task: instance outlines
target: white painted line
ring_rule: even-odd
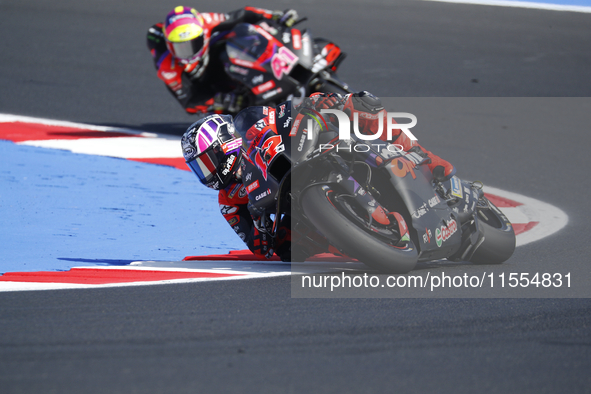
[[[523,204],[515,208],[499,208],[504,212],[507,210],[519,210],[521,215],[527,217],[527,220],[514,223],[538,222],[538,224],[531,229],[521,234],[517,235],[516,245],[521,246],[536,241],[554,234],[564,228],[568,222],[568,215],[560,209],[554,206],[536,199],[519,194],[492,187],[484,186],[485,193],[490,193],[498,196],[507,198]]]
[[[316,274],[334,271],[339,273],[344,270],[361,271],[369,269],[364,264],[356,262],[296,262],[292,263],[274,262],[244,262],[232,260],[233,261],[140,261],[134,262],[129,266],[91,266],[75,267],[71,269],[81,269],[128,270],[132,269],[137,270],[184,272],[195,272],[242,275],[212,278],[195,278],[148,281],[124,282],[105,284],[84,284],[49,282],[20,282],[0,281],[0,292],[7,291],[27,291],[48,290],[106,288],[152,285],[188,283],[233,280],[240,280],[289,276],[293,274]]]
[[[502,207],[504,208],[499,208],[507,217],[511,223],[528,223],[534,220],[527,216],[520,207]]]
[[[279,276],[286,276],[291,275],[290,271],[283,272],[260,274],[252,273],[242,276],[233,276],[213,278],[200,278],[178,279],[154,281],[146,281],[126,282],[106,284],[81,284],[49,282],[45,283],[41,282],[16,282],[4,281],[0,282],[0,292],[9,291],[25,291],[48,290],[104,288],[139,286],[152,285],[173,284],[230,280],[239,280],[265,278]],[[235,273],[226,271],[226,273]]]
[[[520,1],[490,0],[423,0],[425,1],[444,2],[451,3],[468,4],[492,6],[496,6],[533,9],[570,12],[591,13],[591,7],[587,6],[563,5],[556,4],[540,3]]]
[[[45,148],[67,150],[74,153],[94,155],[114,157],[131,159],[136,158],[179,158],[183,157],[180,142],[180,136],[177,140],[158,138],[116,137],[112,138],[93,138],[73,139],[51,140],[33,140],[21,142],[19,144]]]
[[[38,124],[76,128],[95,131],[118,132],[144,136],[147,137],[154,137],[158,134],[123,128],[107,126],[102,126],[66,121],[48,119],[25,116],[6,114],[0,113],[0,123],[4,123],[17,122]]]

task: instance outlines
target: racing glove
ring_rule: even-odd
[[[442,165],[437,165],[433,168],[432,173],[435,180],[441,182],[451,179],[451,178],[456,172],[455,168],[450,164],[448,163],[447,167]]]
[[[419,154],[420,156],[428,159],[428,166],[432,173],[435,180],[441,182],[448,180],[456,173],[456,169],[452,164],[429,151],[428,151],[418,144],[407,150],[411,152]]]
[[[253,218],[254,229],[253,244],[253,253],[261,255],[268,259],[272,257],[274,253],[273,243],[273,239],[267,230],[272,224],[266,216],[262,216],[255,219]]]
[[[265,232],[262,232],[255,228],[253,229],[252,246],[248,245],[252,252],[256,255],[262,256],[268,259],[272,257],[274,253],[273,245],[273,241],[270,235]]]
[[[371,93],[367,91],[361,91],[357,93],[353,93],[349,98],[352,103],[354,110],[359,111],[366,112],[372,114],[376,114],[385,109],[384,108],[380,99]]]
[[[270,258],[274,255],[273,240],[267,229],[271,228],[272,224],[273,224],[269,216],[259,210],[249,202],[247,206],[253,221],[253,235],[252,248],[250,244],[249,247],[255,254],[264,256],[266,258]]]
[[[253,224],[256,229],[261,233],[268,233],[267,229],[271,227],[272,223],[270,219],[265,215],[254,218],[253,216]]]
[[[343,98],[342,96],[336,93],[315,93],[309,96],[315,99],[316,101],[314,106],[316,110],[327,109],[331,109],[336,107],[340,105]]]

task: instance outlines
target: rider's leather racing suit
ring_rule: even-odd
[[[157,23],[148,30],[147,37],[147,44],[152,56],[157,71],[157,75],[166,85],[168,89],[187,112],[191,114],[221,113],[227,111],[233,112],[239,108],[240,97],[233,93],[239,86],[227,76],[220,58],[226,42],[226,37],[238,23],[248,23],[253,24],[265,19],[277,18],[278,12],[252,7],[246,7],[229,13],[200,13],[205,22],[204,32],[209,53],[201,61],[185,65],[178,61],[167,49],[163,32],[163,23]]]
[[[259,217],[248,210],[248,193],[240,179],[219,192],[219,203],[221,212],[228,223],[256,256],[262,258],[271,256],[274,252],[284,260],[289,261],[291,234],[289,222],[280,224],[277,233],[277,238],[273,241],[260,223],[264,218]],[[380,111],[385,111],[383,107],[367,105],[367,101],[372,99],[362,97],[368,92],[361,92],[360,94],[348,95],[343,110],[353,121],[353,113],[358,112],[359,130],[369,130],[376,132],[378,127],[376,114]],[[413,150],[422,155],[427,155],[432,162],[427,165],[436,176],[439,171],[441,180],[451,177],[455,172],[453,165],[421,147],[417,142],[410,139],[401,131],[391,143],[399,144],[406,151]],[[279,115],[274,115],[284,111],[273,111],[273,118],[266,116],[250,128],[245,135],[249,145],[262,145],[264,139],[260,138],[269,132],[277,134],[278,128],[292,126],[284,119],[279,119]],[[316,101],[314,105],[315,109],[330,108],[336,101],[335,96],[327,94],[315,94],[312,99]],[[283,105],[289,107],[289,103]]]

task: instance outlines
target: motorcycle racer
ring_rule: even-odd
[[[182,138],[181,143],[185,160],[192,171],[205,186],[219,191],[218,198],[221,213],[240,238],[244,241],[250,250],[259,257],[271,257],[274,253],[272,242],[266,231],[265,218],[251,213],[248,208],[248,194],[242,182],[242,140],[235,130],[233,123],[232,116],[213,114],[205,117],[192,124]],[[284,253],[284,249],[278,249],[278,254]]]
[[[319,110],[336,108],[340,109],[348,115],[350,120],[354,119],[355,114],[357,114],[359,129],[362,133],[369,134],[376,134],[380,128],[379,122],[380,114],[383,121],[382,130],[387,129],[387,113],[379,98],[366,91],[362,91],[355,94],[351,94],[344,97],[338,94],[322,94],[316,93],[311,95],[310,98],[314,103],[314,107]],[[439,181],[443,181],[452,177],[456,171],[452,164],[427,150],[400,130],[398,130],[398,135],[392,137],[394,139],[388,142],[386,132],[379,137],[383,141],[398,145],[404,152],[415,152],[424,157],[428,158],[430,162],[427,165],[433,174],[435,179]]]
[[[208,115],[192,124],[182,137],[181,143],[185,160],[191,170],[205,186],[219,191],[218,198],[221,213],[228,223],[254,254],[261,258],[269,258],[275,253],[284,261],[291,261],[291,235],[289,219],[279,224],[276,237],[272,238],[267,230],[269,226],[269,218],[249,204],[248,192],[242,182],[243,170],[243,148],[259,147],[264,141],[263,136],[268,133],[277,134],[278,125],[268,115],[257,121],[246,132],[244,142],[235,129],[232,115]],[[337,94],[316,93],[300,105],[318,110],[339,107],[352,119],[356,112],[360,121],[359,128],[375,132],[378,126],[376,114],[384,110],[379,99],[367,91],[341,96]],[[409,139],[404,133],[400,132],[393,142],[402,146],[403,150],[416,152],[430,159],[429,167],[435,178],[441,181],[448,179],[455,173],[454,167],[448,162],[421,147],[418,143]],[[283,111],[291,106],[288,102],[277,106]]]
[[[243,106],[238,86],[227,78],[219,54],[223,49],[226,35],[239,23],[256,23],[265,19],[272,20],[290,28],[299,17],[295,10],[275,11],[252,7],[248,7],[227,13],[199,13],[193,7],[176,6],[166,17],[164,23],[157,23],[148,29],[147,43],[157,71],[157,75],[165,84],[167,88],[189,114],[198,114],[235,112]]]

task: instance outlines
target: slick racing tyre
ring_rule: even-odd
[[[387,273],[401,274],[411,271],[416,265],[418,258],[417,249],[411,240],[405,242],[399,247],[387,242],[387,239],[378,235],[370,234],[370,227],[362,228],[360,222],[348,217],[347,210],[340,206],[341,202],[333,196],[337,195],[331,187],[326,185],[315,185],[305,190],[301,198],[302,209],[310,222],[329,240],[330,244],[336,247],[348,256],[355,258],[372,268]]]
[[[513,227],[504,214],[486,198],[482,196],[477,209],[478,227],[484,237],[483,243],[477,248],[470,261],[476,264],[500,264],[509,259],[515,250],[516,240]]]

